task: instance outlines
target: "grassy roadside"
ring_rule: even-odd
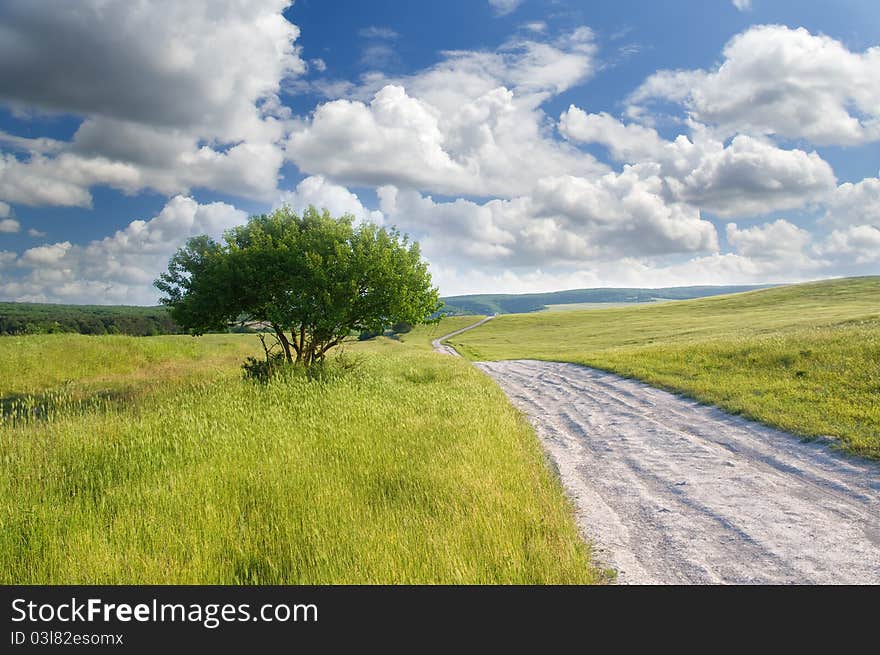
[[[122,385],[139,376],[149,381],[147,390],[120,403],[71,410],[67,407],[18,425],[0,424],[0,583],[289,583],[588,583],[602,580],[577,532],[560,486],[548,471],[534,433],[492,382],[461,360],[429,353],[431,334],[442,335],[460,326],[447,324],[420,328],[398,340],[382,339],[346,347],[363,361],[352,374],[315,383],[296,378],[261,388],[241,379],[236,366],[245,352],[259,347],[250,336],[230,335],[217,344],[181,337],[144,338],[130,344],[115,337],[91,337],[44,376],[34,369],[43,359],[0,358],[0,378],[20,380],[7,391],[49,391],[48,381],[96,384],[96,380]],[[32,346],[44,352],[64,352],[66,336],[25,338],[25,344],[0,343],[9,352],[28,347],[27,339],[48,339]],[[133,349],[143,360],[123,362]]]
[[[502,316],[485,325],[449,340],[464,355],[472,360],[526,358],[581,363],[636,378],[807,437],[831,436],[850,452],[880,460],[880,277],[871,277],[813,283],[699,300],[600,310]]]

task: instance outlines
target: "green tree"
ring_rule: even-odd
[[[165,295],[160,302],[170,307],[172,319],[193,335],[241,324],[271,328],[287,361],[308,366],[324,360],[326,353],[354,331],[378,331],[397,322],[424,323],[439,309],[439,298],[418,246],[393,228],[386,230],[368,222],[355,226],[352,215],[334,218],[311,207],[300,216],[286,206],[270,214],[251,217],[247,224],[227,231],[221,244],[204,235],[193,238],[170,259],[168,270],[154,283]]]

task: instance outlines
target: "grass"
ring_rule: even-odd
[[[548,470],[533,432],[494,384],[463,361],[430,353],[428,341],[459,326],[450,323],[419,328],[397,340],[383,338],[346,348],[363,362],[353,373],[314,383],[297,376],[262,387],[241,379],[239,359],[260,348],[252,336],[126,338],[59,335],[0,339],[0,376],[5,394],[64,395],[63,388],[139,390],[119,402],[54,404],[44,413],[24,413],[0,426],[0,584],[96,584],[581,583],[604,581],[577,531],[561,487]]]
[[[547,305],[545,312],[575,311],[605,309],[620,307],[634,307],[635,303],[620,302],[608,303],[603,302],[593,303],[586,302],[584,303],[579,303],[559,304]],[[672,300],[664,299],[657,299],[643,302],[657,303],[670,302]]]
[[[705,299],[599,310],[502,316],[449,342],[471,360],[525,358],[580,363],[636,378],[805,437],[833,437],[849,452],[880,460],[880,276],[811,283]]]

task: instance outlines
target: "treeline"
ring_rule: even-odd
[[[652,289],[642,288],[605,288],[569,290],[556,292],[525,294],[490,294],[459,296],[442,298],[445,304],[442,311],[449,315],[472,314],[484,315],[514,313],[527,313],[545,310],[548,305],[555,305],[585,303],[641,303],[656,300],[676,300],[691,299],[754,290],[766,287],[770,285],[738,285],[736,286],[695,286]]]
[[[162,307],[65,305],[29,303],[8,303],[0,303],[0,335],[13,335],[67,333],[75,333],[91,335],[121,334],[136,336],[149,336],[184,333],[182,329],[172,320],[166,308]]]

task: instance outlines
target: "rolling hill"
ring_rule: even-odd
[[[525,313],[544,311],[548,306],[587,303],[646,303],[658,300],[682,300],[736,293],[770,287],[774,285],[739,285],[737,286],[694,286],[651,289],[645,288],[602,288],[580,289],[543,293],[519,294],[484,294],[443,297],[444,304],[443,313],[450,315],[476,314],[481,315]]]

